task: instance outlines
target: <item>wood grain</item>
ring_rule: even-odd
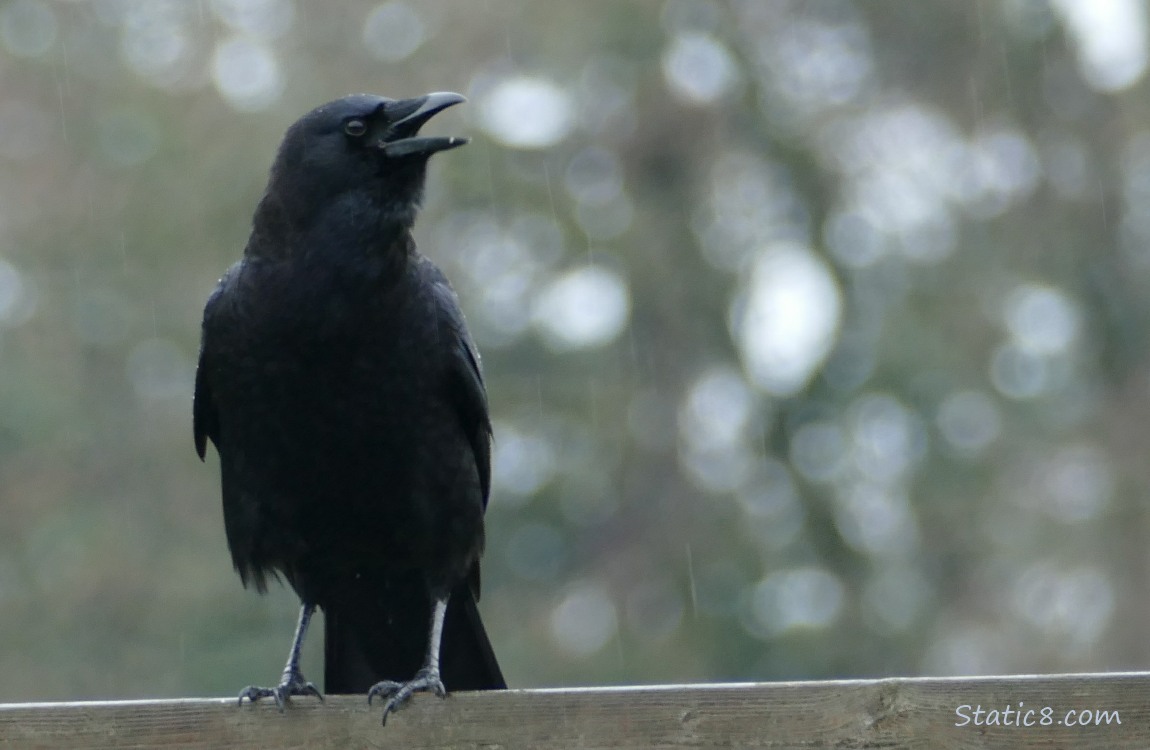
[[[1150,748],[1150,672],[1066,675],[957,678],[900,678],[844,681],[531,690],[454,694],[443,700],[421,694],[383,728],[379,711],[357,696],[330,696],[324,704],[299,698],[281,715],[273,705],[237,706],[234,698],[27,704],[0,704],[0,747],[23,748],[347,748],[680,748],[1036,748]],[[1018,710],[1034,709],[1034,726],[996,725],[975,726],[973,708]],[[1116,712],[1107,726],[1067,726],[1062,721],[1069,709]],[[962,705],[971,706],[966,727],[955,710]],[[1050,707],[1049,726],[1039,725],[1044,707]]]

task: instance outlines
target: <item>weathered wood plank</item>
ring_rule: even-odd
[[[456,748],[880,748],[964,749],[969,748],[1150,748],[1150,673],[1107,674],[957,678],[910,678],[818,682],[534,690],[455,694],[443,701],[422,694],[381,728],[380,711],[356,696],[331,696],[325,704],[299,699],[281,716],[272,705],[236,706],[234,698],[72,703],[0,704],[0,748],[303,748],[324,749],[377,747]],[[1109,724],[1069,727],[1064,720],[1070,711],[1111,711]],[[976,723],[975,706],[1000,712]],[[969,704],[966,726],[957,708]],[[1008,705],[1016,713],[1002,721]]]

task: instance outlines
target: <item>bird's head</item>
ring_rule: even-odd
[[[334,205],[345,199],[383,213],[386,219],[410,227],[422,196],[427,160],[432,154],[467,144],[468,138],[418,135],[421,127],[438,112],[467,100],[460,93],[438,92],[414,98],[397,100],[366,94],[351,95],[325,104],[304,115],[288,129],[275,160],[265,198],[276,195],[288,223],[306,223],[310,214],[320,207]]]

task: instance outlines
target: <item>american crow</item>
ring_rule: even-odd
[[[224,520],[232,561],[243,583],[265,591],[268,575],[285,578],[302,600],[299,622],[280,684],[273,688],[247,687],[239,701],[273,697],[281,709],[291,695],[322,695],[299,671],[299,652],[315,607],[325,613],[325,690],[330,693],[359,692],[386,699],[383,722],[415,692],[506,687],[477,610],[484,513],[489,493],[491,428],[479,359],[454,293],[440,270],[417,251],[410,233],[421,198],[429,156],[465,144],[464,138],[418,136],[419,128],[436,113],[465,99],[456,93],[435,93],[405,101],[355,94],[314,109],[289,128],[277,155],[242,259],[224,275],[205,306],[194,402],[194,445],[203,459],[209,438],[220,455]]]

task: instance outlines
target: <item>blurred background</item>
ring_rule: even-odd
[[[434,158],[417,242],[452,277],[485,360],[495,422],[495,463],[482,610],[511,684],[533,686],[1134,669],[1150,668],[1150,508],[1145,501],[1150,475],[1150,108],[1148,5],[1141,0],[886,0],[694,0],[533,3],[523,0],[399,0],[326,4],[286,0],[9,0],[0,4],[0,564],[0,701],[222,695],[278,676],[298,610],[291,591],[243,592],[225,549],[214,450],[205,466],[193,454],[190,403],[202,305],[220,274],[239,257],[275,150],[286,126],[313,106],[357,90],[401,97],[454,89],[471,101],[435,119],[428,133],[472,136],[471,146]],[[320,679],[318,632],[305,659],[305,672]]]

